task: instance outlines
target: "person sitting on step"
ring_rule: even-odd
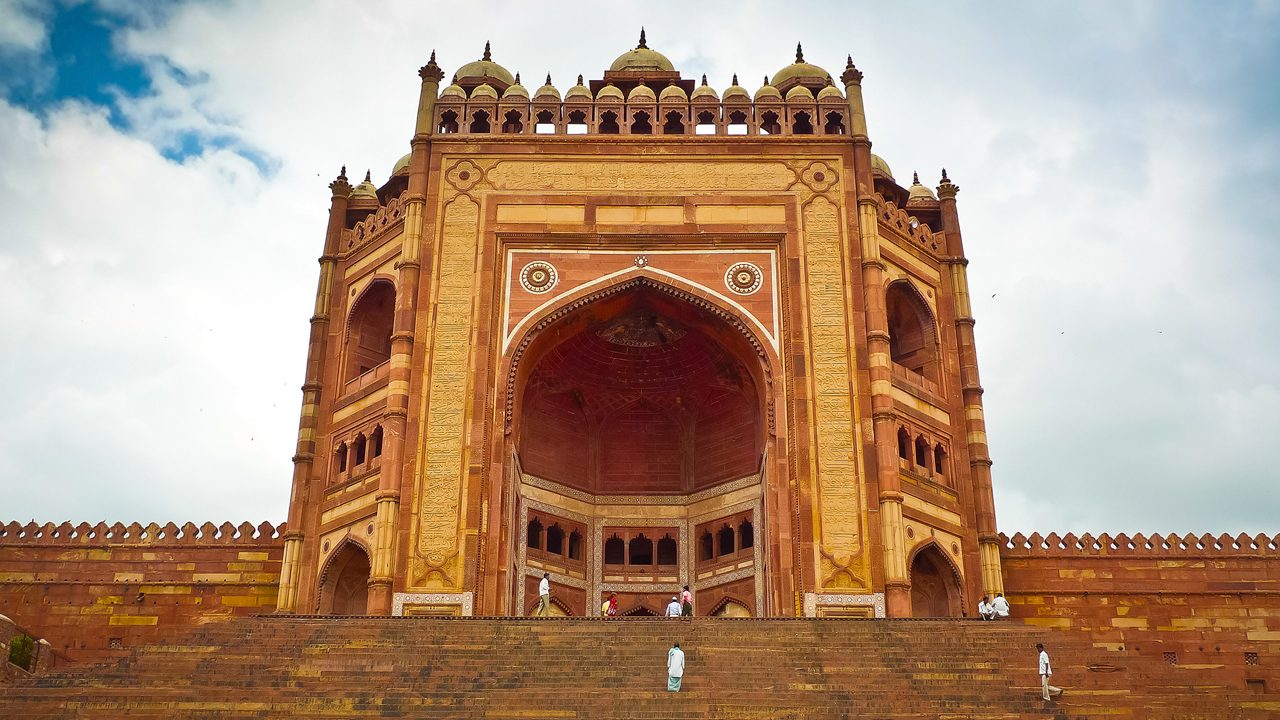
[[[980,620],[992,620],[995,616],[988,596],[984,595],[978,605],[978,616]]]
[[[1002,593],[997,593],[996,597],[991,604],[991,608],[993,615],[993,619],[1001,619],[1008,618],[1010,613],[1010,607],[1008,602]]]

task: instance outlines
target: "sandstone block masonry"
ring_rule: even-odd
[[[75,661],[99,661],[126,654],[132,648],[170,638],[201,625],[274,610],[278,590],[284,526],[240,524],[132,525],[13,524],[0,527],[0,611]]]

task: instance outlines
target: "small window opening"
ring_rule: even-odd
[[[603,134],[618,134],[620,129],[617,114],[611,111],[606,111],[600,115],[599,132]]]
[[[718,542],[717,557],[731,554],[735,551],[734,542],[734,530],[726,524],[719,530],[717,538]]]
[[[539,520],[535,518],[528,523],[527,530],[527,546],[531,549],[542,549],[542,536],[543,526]]]
[[[753,548],[754,544],[754,532],[752,523],[744,518],[738,529],[739,545],[741,549]]]
[[[941,444],[937,444],[934,449],[934,469],[937,474],[942,475],[946,474],[945,471],[945,464],[947,455],[945,449]]]
[[[809,135],[813,134],[814,130],[810,114],[806,112],[799,112],[794,116],[794,120],[792,126],[792,133],[800,135]]]
[[[918,436],[915,443],[915,464],[921,469],[928,470],[929,445],[923,436]]]
[[[699,560],[708,561],[714,559],[714,538],[710,532],[706,531],[699,539]]]
[[[341,443],[336,450],[335,455],[339,474],[346,471],[347,467],[347,461],[348,449],[346,443]]]
[[[640,534],[630,540],[628,550],[628,556],[629,564],[635,566],[648,566],[653,564],[653,542],[642,534]]]
[[[382,455],[383,443],[383,427],[381,425],[376,426],[370,437],[370,453],[371,457],[379,457]]]
[[[573,530],[570,534],[568,540],[568,558],[572,560],[582,560],[581,550],[582,542],[582,536],[577,530]]]
[[[824,126],[824,133],[832,135],[844,135],[846,131],[843,122],[843,117],[841,113],[835,112],[829,112],[826,116],[826,123]]]
[[[712,135],[716,134],[716,128],[715,124],[716,118],[715,113],[708,111],[703,111],[698,114],[696,119],[695,132],[696,135]]]
[[[567,134],[573,135],[588,134],[588,127],[584,111],[574,111],[569,113],[566,128]]]
[[[748,135],[747,119],[746,114],[742,111],[732,111],[729,115],[726,131],[728,135]]]
[[[454,110],[449,110],[442,113],[440,124],[438,129],[441,134],[456,134],[459,130],[458,115]]]
[[[781,127],[776,113],[769,111],[761,115],[760,129],[763,134],[775,135],[781,133]]]
[[[906,460],[910,459],[910,437],[908,431],[904,428],[900,427],[898,433],[898,454],[900,458]]]
[[[650,120],[650,115],[646,112],[642,111],[633,114],[633,122],[630,129],[631,134],[652,134],[652,126]]]
[[[358,434],[353,442],[353,466],[358,466],[364,464],[366,457],[366,437],[362,434]]]
[[[536,115],[536,120],[534,130],[536,134],[554,134],[556,130],[554,124],[555,118],[552,112],[548,110],[543,110]]]
[[[685,130],[682,113],[676,111],[672,111],[667,113],[663,129],[664,134],[683,134]]]
[[[506,113],[504,122],[501,129],[503,133],[517,134],[522,132],[524,128],[522,120],[522,114],[517,110],[512,110]]]
[[[605,542],[604,548],[605,564],[614,565],[621,565],[625,563],[626,550],[624,541],[615,534]]]
[[[546,551],[553,554],[564,555],[564,531],[556,524],[554,524],[546,530]]]
[[[677,544],[675,540],[668,535],[664,535],[657,543],[657,564],[660,566],[673,566],[677,564]]]
[[[469,128],[469,132],[475,134],[482,134],[489,133],[491,129],[488,112],[481,110],[476,112],[472,116],[473,120]]]

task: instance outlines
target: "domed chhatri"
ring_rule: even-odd
[[[919,180],[918,173],[913,173],[913,184],[908,190],[908,203],[913,203],[919,201],[936,201],[936,197],[931,189],[921,184]]]
[[[802,46],[798,43],[796,49],[796,58],[795,62],[779,70],[773,77],[772,83],[780,92],[785,93],[797,85],[802,85],[814,92],[820,91],[826,84],[830,74],[822,68],[804,61]]]
[[[496,99],[499,97],[497,89],[487,83],[483,83],[476,87],[471,92],[471,99],[486,98]]]
[[[751,96],[749,92],[744,87],[739,84],[739,80],[736,73],[732,76],[731,85],[724,92],[722,96],[723,100],[728,101],[732,99],[745,100],[749,101]]]
[[[596,97],[597,100],[611,100],[624,101],[624,96],[623,91],[615,85],[608,84],[598,90]]]
[[[515,82],[502,93],[502,98],[521,98],[528,99],[529,95],[527,89],[520,83],[520,74],[516,73],[515,78]]]
[[[755,102],[766,101],[782,101],[782,96],[777,87],[770,83],[769,78],[766,76],[762,87],[754,94],[753,99]]]
[[[534,94],[534,99],[543,99],[548,98],[556,100],[560,100],[560,93],[552,83],[551,76],[548,72],[543,86],[539,87]]]
[[[890,180],[894,180],[894,176],[890,167],[884,159],[880,156],[875,154],[871,154],[871,168],[873,173],[878,173],[882,174]]]
[[[714,89],[708,85],[707,77],[704,73],[701,77],[701,84],[691,93],[690,98],[695,101],[704,100],[718,101],[719,97]]]
[[[411,153],[407,153],[395,163],[391,172],[391,177],[406,176],[409,174],[409,169],[411,158]]]
[[[659,96],[659,100],[664,103],[671,102],[677,102],[681,103],[689,101],[689,96],[679,85],[672,83],[663,89]]]
[[[566,101],[577,98],[582,99],[589,100],[593,97],[591,91],[584,83],[583,77],[580,73],[577,78],[577,83],[566,91],[564,97]]]
[[[460,85],[464,88],[469,89],[486,83],[494,87],[498,91],[503,91],[516,82],[513,76],[507,69],[492,61],[490,43],[486,42],[482,58],[464,65],[455,73],[455,83]]]
[[[626,71],[646,71],[675,72],[674,66],[668,58],[658,52],[648,48],[644,29],[642,28],[640,34],[639,44],[633,49],[619,56],[612,64],[609,69],[613,72]]]
[[[380,206],[380,202],[377,195],[377,189],[371,181],[371,173],[367,170],[365,179],[352,190],[349,200],[349,209],[374,209]]]
[[[657,97],[652,89],[642,82],[628,92],[627,98],[628,102],[634,103],[639,102],[655,102]]]

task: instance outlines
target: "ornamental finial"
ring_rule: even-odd
[[[491,46],[489,41],[486,41],[482,57],[482,61],[491,61]]]
[[[855,67],[850,53],[847,58],[847,62],[846,67],[841,76],[842,80],[847,86],[853,84],[860,84],[863,74]]]
[[[646,33],[643,25],[640,32],[639,43],[636,49],[647,49]]]
[[[519,85],[520,83],[521,85],[521,77],[519,72],[518,71],[515,75],[515,84]]]
[[[366,173],[366,177],[364,178],[364,182],[371,182],[371,170],[367,169]]]
[[[731,84],[735,86],[739,85],[739,81],[738,77],[736,73],[735,72],[732,76],[732,82]]]
[[[941,176],[942,182],[950,182],[945,167],[941,171]]]
[[[444,73],[439,67],[436,60],[436,51],[433,49],[430,55],[428,63],[420,68],[419,75],[423,80],[434,79],[437,83],[444,78]]]
[[[802,47],[798,41],[796,49],[796,63],[803,63],[804,61]]]
[[[552,81],[550,73],[547,73],[545,83],[543,84],[547,85],[551,85]]]
[[[702,86],[706,86],[708,85],[707,78],[706,74],[702,74],[701,77],[701,84]]]
[[[584,84],[583,76],[584,75],[580,74],[577,77],[577,85],[581,86],[582,85]]]
[[[337,179],[347,180],[346,172],[346,168],[345,164],[341,166],[340,172]]]
[[[913,185],[919,185],[920,183],[918,175],[918,172],[913,172]]]

